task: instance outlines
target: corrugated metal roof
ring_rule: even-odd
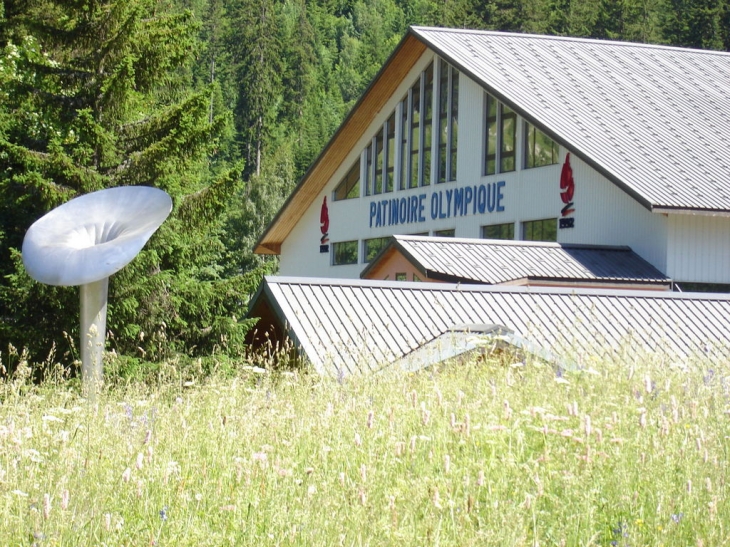
[[[691,209],[730,212],[730,53],[597,40],[437,28],[413,27],[411,31],[433,49],[487,89],[618,184],[649,208]]]
[[[521,287],[275,277],[266,277],[252,302],[252,309],[266,300],[294,341],[319,373],[333,376],[375,370],[396,362],[457,326],[467,324],[501,325],[546,352],[580,362],[583,357],[620,358],[656,353],[671,361],[699,357],[715,362],[726,362],[730,357],[730,295],[675,293],[651,291],[623,291]],[[258,331],[265,331],[268,325],[259,325]]]
[[[660,284],[669,285],[670,279],[626,246],[598,246],[504,240],[494,240],[394,235],[391,241],[363,271],[360,277],[365,277],[369,271],[377,266],[381,259],[387,257],[389,249],[394,248],[403,254],[418,269],[428,278],[454,282],[474,282],[490,284],[499,284],[523,279],[586,282],[603,282]]]

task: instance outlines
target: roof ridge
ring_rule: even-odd
[[[503,292],[549,294],[563,296],[630,297],[638,299],[693,300],[707,300],[730,301],[730,293],[704,293],[627,289],[563,287],[523,286],[433,282],[419,282],[384,280],[375,280],[348,278],[328,278],[285,276],[264,276],[263,284],[276,285],[280,284],[327,285],[339,285],[343,287],[381,288],[426,289],[437,291],[487,292]]]
[[[663,44],[659,44],[614,40],[575,36],[560,36],[543,34],[496,31],[492,30],[466,29],[439,27],[434,27],[413,25],[409,28],[416,33],[432,31],[444,32],[456,34],[468,34],[494,36],[498,36],[568,42],[576,42],[600,45],[611,45],[634,48],[638,47],[650,49],[657,49],[709,54],[725,56],[730,56],[730,52],[719,50],[703,49],[693,48]]]
[[[566,243],[542,241],[514,240],[479,238],[473,238],[438,236],[425,236],[398,234],[391,236],[398,241],[420,241],[428,243],[445,243],[475,245],[488,245],[518,247],[529,247],[559,249],[573,249],[594,250],[624,252],[634,252],[630,246],[624,245],[585,244],[577,243]]]

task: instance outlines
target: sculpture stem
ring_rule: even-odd
[[[83,391],[86,396],[94,400],[101,384],[103,371],[103,352],[105,345],[108,287],[108,277],[97,281],[80,286],[81,350]]]

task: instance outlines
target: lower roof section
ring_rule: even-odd
[[[394,235],[390,241],[362,272],[361,278],[374,278],[370,273],[382,268],[394,249],[414,266],[424,278],[450,282],[497,284],[507,283],[552,282],[564,284],[600,283],[641,287],[671,289],[671,280],[665,275],[626,246],[609,246],[566,244],[544,242]]]
[[[535,348],[531,353],[554,356],[563,361],[580,363],[588,359],[634,358],[657,354],[669,363],[697,358],[716,363],[730,359],[730,295],[647,291],[524,287],[278,277],[265,277],[251,303],[248,316],[261,318],[256,328],[258,341],[281,342],[288,338],[319,374],[335,376],[375,371],[401,363],[420,348],[466,325],[497,325],[499,332],[511,335],[500,340],[518,339],[524,341],[517,346]]]

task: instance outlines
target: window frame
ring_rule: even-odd
[[[549,242],[557,242],[558,224],[558,219],[555,217],[538,219],[521,222],[521,240],[526,241]],[[555,238],[551,239],[539,238],[540,239],[532,238],[528,239],[526,236],[527,225],[536,226],[539,222],[541,225],[541,230],[545,230],[546,223],[552,223],[552,231],[554,231]]]
[[[525,169],[532,169],[546,166],[555,165],[560,163],[560,145],[548,135],[533,124],[525,120],[523,123],[523,163],[522,167]],[[534,147],[536,143],[538,133],[551,141],[551,159],[550,163],[543,163],[530,165],[530,157],[536,158]],[[530,145],[530,138],[531,128],[535,131],[532,145]]]
[[[332,201],[342,201],[350,199],[355,199],[361,197],[361,190],[362,170],[361,159],[359,156],[358,158],[335,188],[332,195]],[[350,186],[348,181],[353,173],[357,173],[356,182]],[[342,188],[346,188],[343,197],[338,197],[338,193]],[[356,195],[349,195],[356,189]]]
[[[437,92],[436,102],[438,106],[438,126],[436,132],[437,137],[436,148],[436,158],[437,166],[436,183],[455,182],[457,174],[456,158],[458,142],[458,105],[459,71],[443,59],[439,59],[438,79],[434,78],[434,88]]]
[[[331,266],[338,266],[357,265],[359,262],[359,244],[358,240],[348,240],[346,241],[332,242],[332,251]],[[354,244],[354,248],[355,254],[354,261],[348,262],[338,262],[338,247],[347,244]]]
[[[451,238],[455,237],[455,228],[450,228],[452,229],[434,230],[433,231],[433,237],[451,237]]]
[[[508,222],[506,223],[499,223],[487,225],[480,226],[480,233],[481,239],[491,239],[509,241],[515,241],[515,222]],[[511,232],[511,237],[489,237],[485,235],[486,229],[489,228],[495,228],[498,227],[507,227],[511,228],[508,232]]]
[[[363,240],[362,259],[362,263],[369,264],[377,255],[388,243],[392,236],[383,236],[385,237],[380,237],[365,239]],[[370,250],[368,247],[370,242],[380,242],[380,246],[376,249],[372,257],[368,260],[368,254]]]
[[[516,111],[489,93],[484,91],[483,113],[482,176],[488,176],[516,171],[518,166],[518,140],[519,117]],[[513,130],[511,151],[506,149],[505,136],[507,121],[512,121]],[[494,154],[490,154],[490,126],[494,126]],[[505,160],[512,160],[511,168],[505,168]],[[494,114],[490,115],[492,102],[494,105]],[[490,161],[494,162],[493,170],[490,170]]]

